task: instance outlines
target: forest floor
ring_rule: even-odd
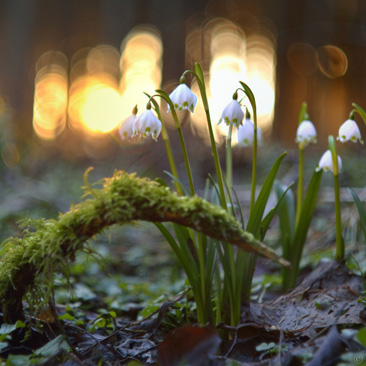
[[[90,243],[98,256],[80,253],[71,265],[69,281],[62,274],[55,277],[54,301],[51,306],[38,309],[36,314],[28,308],[26,322],[13,325],[2,324],[0,330],[0,365],[145,365],[178,366],[185,357],[189,366],[206,366],[245,365],[249,366],[282,365],[292,366],[303,365],[366,365],[366,316],[365,273],[366,267],[365,244],[360,233],[357,212],[350,201],[343,206],[347,259],[345,264],[334,262],[334,209],[328,193],[329,187],[321,191],[322,198],[313,221],[302,262],[302,269],[297,287],[284,293],[280,284],[281,275],[279,267],[263,259],[259,260],[253,283],[252,300],[249,307],[244,307],[240,323],[236,328],[223,323],[215,327],[196,327],[194,313],[195,307],[189,286],[172,251],[153,225],[140,222],[133,226],[113,227]],[[58,213],[67,211],[71,203],[78,203],[82,194],[82,168],[59,162],[53,171],[44,170],[31,177],[22,170],[7,171],[1,184],[3,199],[0,205],[0,227],[3,238],[19,235],[18,221],[26,217],[56,217]],[[268,234],[268,242],[278,249],[278,233],[275,222]],[[109,175],[106,170],[100,169],[99,176]]]

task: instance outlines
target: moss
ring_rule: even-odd
[[[45,284],[55,270],[60,270],[60,264],[73,257],[76,251],[82,249],[87,240],[100,232],[106,227],[117,223],[122,225],[137,220],[156,222],[171,221],[192,228],[216,239],[223,240],[235,245],[246,251],[251,251],[286,265],[285,261],[277,256],[274,251],[255,239],[251,234],[242,230],[239,223],[222,208],[212,204],[199,197],[179,197],[168,188],[160,185],[154,181],[137,177],[133,174],[117,171],[112,178],[106,179],[102,182],[102,187],[98,189],[92,188],[87,183],[86,192],[86,199],[79,204],[74,206],[65,214],[60,214],[57,220],[27,220],[22,223],[24,233],[22,238],[9,238],[2,244],[0,268],[0,302],[2,303],[5,321],[12,323],[23,317],[22,301],[23,297],[29,290],[33,290],[41,284]],[[48,297],[49,291],[44,291],[44,298]],[[29,227],[35,228],[30,231]]]

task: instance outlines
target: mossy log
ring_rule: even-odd
[[[76,251],[82,249],[86,241],[107,227],[114,224],[124,224],[139,220],[154,222],[172,222],[192,228],[210,237],[236,245],[243,250],[256,253],[288,267],[288,262],[278,256],[273,250],[254,238],[252,234],[243,231],[239,223],[223,209],[199,197],[180,197],[168,188],[160,185],[156,182],[119,171],[111,178],[105,179],[101,188],[97,189],[86,188],[90,197],[79,204],[72,207],[69,212],[60,215],[57,220],[38,220],[34,231],[26,227],[22,238],[9,238],[2,245],[2,256],[0,264],[0,298],[5,322],[12,323],[24,317],[22,301],[24,296],[29,290],[45,286],[45,279],[50,279],[62,263],[66,263],[74,256]],[[47,290],[43,289],[43,296],[47,297]]]

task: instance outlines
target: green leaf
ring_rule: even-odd
[[[366,328],[363,328],[359,330],[356,336],[357,340],[364,346],[366,347]]]
[[[68,313],[66,313],[57,317],[59,318],[57,319],[62,320],[67,320],[71,321],[75,319],[75,317]]]
[[[10,354],[7,359],[6,364],[8,366],[26,366],[31,365],[31,363],[30,359],[31,355],[16,355]]]
[[[199,63],[197,62],[196,61],[194,68],[194,69],[196,76],[203,85],[204,85],[204,77],[202,69]]]
[[[290,255],[290,260],[292,264],[291,274],[291,278],[288,277],[290,287],[294,286],[296,281],[297,276],[299,269],[300,262],[309,227],[312,219],[314,210],[316,203],[321,181],[322,174],[322,170],[318,171],[315,170],[309,184],[302,206],[298,222],[295,228],[294,236],[293,241],[293,251]]]
[[[356,193],[350,187],[349,190],[350,191],[352,195],[357,209],[359,214],[360,222],[364,237],[366,243],[366,211],[361,201]]]
[[[248,85],[243,82],[240,81],[240,83],[242,86],[244,90],[244,91],[248,98],[251,104],[254,116],[256,116],[256,103],[254,95],[252,91]]]
[[[283,197],[282,202],[279,203],[278,210],[280,229],[281,242],[283,250],[283,254],[284,258],[289,259],[289,255],[291,248],[295,227],[295,218],[296,214],[295,205],[295,201],[294,196],[292,190],[284,189],[279,182],[275,182],[274,189],[279,201],[281,197]]]
[[[242,208],[240,202],[239,198],[235,189],[232,186],[232,193],[234,194],[238,209],[240,217],[240,221],[244,230],[245,227],[245,222]]]
[[[199,63],[195,63],[194,70],[195,75],[197,79],[198,85],[200,89],[202,100],[205,110],[207,111],[209,108],[206,90],[205,85],[204,75],[201,67]]]
[[[181,180],[176,177],[171,173],[167,171],[164,171],[164,173],[168,175],[181,189],[186,196],[191,196],[190,192],[188,190],[181,181]]]
[[[354,107],[361,117],[365,124],[366,126],[366,112],[359,106],[355,103],[353,103],[352,106]]]
[[[260,233],[260,239],[263,240],[267,230],[270,224],[271,223],[276,212],[281,216],[280,212],[283,206],[286,205],[288,200],[291,201],[291,197],[293,198],[293,194],[291,188],[294,183],[291,183],[285,190],[278,182],[274,181],[274,186],[277,197],[277,201],[276,206],[272,208],[261,222]],[[292,216],[289,220],[293,221],[293,225],[294,227],[295,210],[293,206],[292,214]],[[292,234],[294,230],[293,226],[291,231],[288,231]],[[294,202],[291,203],[294,205]],[[281,222],[281,217],[280,220]]]
[[[18,329],[17,328],[16,324],[7,324],[5,323],[1,325],[0,330],[0,334],[2,335],[6,335],[10,333],[16,329]]]
[[[273,184],[277,174],[280,165],[283,159],[287,153],[285,152],[277,158],[270,171],[266,178],[261,190],[255,203],[251,214],[248,220],[247,226],[246,230],[250,232],[257,238],[259,234],[261,221],[266,207],[267,202],[271,192]]]
[[[256,346],[256,350],[259,351],[266,351],[273,350],[279,347],[273,342],[269,343],[261,343],[260,345]]]
[[[198,270],[195,262],[192,256],[187,256],[186,251],[181,248],[178,243],[174,238],[163,224],[159,223],[155,223],[155,225],[160,231],[164,236],[170,245],[176,255],[184,270],[191,285],[193,285],[197,282],[197,278]],[[184,237],[183,231],[180,231],[180,234]],[[177,228],[174,229],[178,230],[179,231]]]
[[[59,336],[52,340],[42,347],[34,351],[34,355],[39,356],[41,356],[47,358],[51,358],[59,354],[61,350],[62,351],[65,351],[69,349],[69,346],[63,335],[59,335]]]
[[[16,324],[15,322],[16,329],[21,328],[27,327],[26,326],[26,325],[23,321],[19,320],[17,320]]]
[[[172,111],[174,110],[174,106],[173,103],[170,98],[168,94],[164,91],[160,89],[156,89],[158,90],[155,90],[157,94],[163,98],[168,104],[170,108],[171,112]]]
[[[298,118],[298,125],[302,124],[300,123],[302,122],[307,118],[305,117],[307,113],[307,105],[304,101],[301,106]]]

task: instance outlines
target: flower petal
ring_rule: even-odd
[[[315,128],[312,122],[310,121],[304,120],[306,121],[302,121],[298,127],[296,134],[296,142],[300,144],[303,148],[307,146],[308,144],[317,142],[317,133]]]
[[[190,111],[193,113],[197,103],[197,97],[185,83],[178,85],[177,87],[169,96],[173,104],[175,109],[181,112],[185,109]],[[168,104],[168,114],[170,111],[170,107]]]
[[[343,143],[347,141],[351,141],[355,143],[359,140],[362,145],[363,143],[360,131],[357,124],[354,120],[350,119],[349,119],[343,123],[339,129],[339,131],[337,139],[341,141]]]
[[[254,124],[250,119],[246,119],[243,124],[244,125],[239,125],[237,132],[237,134],[238,144],[242,146],[247,147],[252,145],[254,140]],[[262,132],[258,127],[257,129],[257,141],[260,143],[262,140]]]
[[[223,120],[227,125],[232,124],[238,128],[240,124],[244,117],[244,114],[237,100],[233,99],[223,110],[221,118],[219,122],[220,124]]]
[[[322,156],[316,169],[316,171],[320,171],[322,169],[325,171],[329,171],[333,172],[333,166],[332,155],[330,150],[327,150]],[[340,172],[342,168],[342,161],[339,155],[338,158],[338,171]]]
[[[134,125],[134,132],[133,136],[136,136],[141,133],[143,137],[147,137],[151,134],[153,139],[156,141],[161,131],[161,124],[160,120],[156,117],[150,109],[148,109],[145,111],[135,120]]]
[[[134,132],[133,128],[135,120],[136,120],[136,116],[137,115],[133,114],[123,121],[121,123],[119,127],[119,134],[121,139],[124,140],[131,138]]]

